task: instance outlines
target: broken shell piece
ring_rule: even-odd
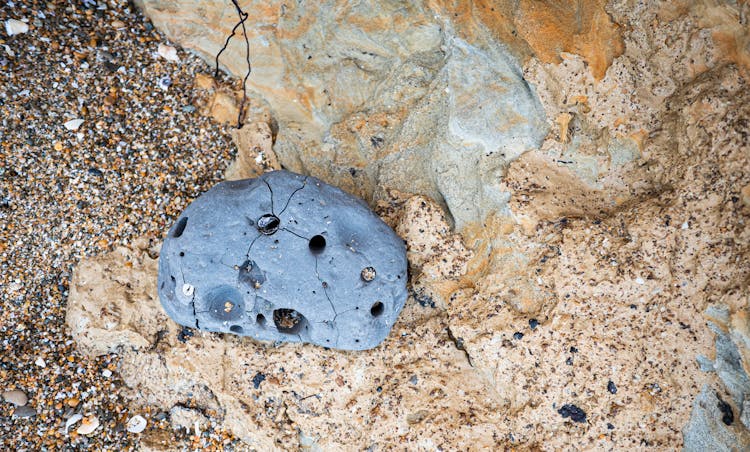
[[[98,419],[95,415],[90,415],[83,419],[82,423],[78,428],[76,433],[83,435],[88,435],[92,433],[99,427],[100,423]]]
[[[67,121],[63,124],[66,129],[70,131],[74,131],[78,130],[84,121],[83,119],[75,119]]]
[[[126,426],[126,430],[131,433],[140,433],[146,429],[147,423],[146,419],[139,415],[135,415],[129,419]]]
[[[83,418],[83,416],[79,413],[75,413],[77,414],[73,414],[66,422],[64,431],[67,435],[70,427],[71,427]]]

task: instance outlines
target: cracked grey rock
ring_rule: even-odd
[[[230,333],[266,341],[305,342],[344,350],[363,350],[375,347],[387,337],[406,300],[407,265],[405,243],[363,201],[315,178],[284,171],[274,171],[253,179],[222,182],[195,200],[180,216],[163,243],[160,255],[158,287],[162,305],[171,318],[183,325],[208,331]]]

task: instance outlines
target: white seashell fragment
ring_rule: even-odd
[[[75,119],[67,121],[63,124],[66,129],[72,131],[76,131],[81,126],[84,121],[83,119]]]
[[[65,434],[68,434],[69,428],[82,419],[83,419],[83,416],[79,413],[75,413],[77,414],[74,414],[66,421],[65,426],[65,431],[64,429]]]
[[[126,426],[126,430],[131,433],[140,433],[146,429],[147,423],[146,419],[139,415],[135,415],[129,419]]]
[[[92,433],[99,427],[100,423],[97,417],[93,415],[90,415],[83,419],[82,424],[77,428],[77,433],[83,435],[88,435]]]

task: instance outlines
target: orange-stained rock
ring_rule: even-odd
[[[601,80],[614,59],[625,51],[619,25],[613,22],[605,9],[606,0],[585,0],[572,3],[564,0],[522,0],[518,6],[519,10],[515,19],[515,24],[521,35],[534,51],[534,55],[542,61],[550,63],[560,63],[562,52],[580,54],[588,64],[595,79]]]

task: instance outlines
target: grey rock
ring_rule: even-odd
[[[182,214],[165,239],[160,253],[158,287],[163,308],[178,323],[208,331],[230,333],[268,341],[305,342],[338,349],[359,350],[376,347],[387,336],[406,300],[407,262],[404,242],[360,200],[315,178],[284,171],[274,171],[257,178],[220,183],[194,201]]]
[[[741,414],[740,416],[740,420],[745,427],[749,429],[750,429],[750,399],[748,400],[743,401]]]
[[[745,435],[735,432],[736,422],[731,423],[732,425],[727,425],[722,419],[726,416],[720,409],[721,401],[715,390],[704,384],[701,392],[695,401],[689,422],[683,430],[684,450],[688,452],[698,452],[711,451],[718,452],[740,450],[746,450],[750,446]]]
[[[17,406],[23,406],[27,404],[28,398],[26,394],[20,390],[17,389],[13,390],[7,391],[3,393],[3,399],[7,402],[11,403]]]
[[[728,334],[711,322],[709,322],[709,327],[713,330],[716,335],[715,343],[716,349],[716,358],[714,364],[714,368],[737,406],[741,406],[745,398],[750,398],[750,379],[743,369],[740,352],[737,347]]]
[[[714,362],[710,360],[710,359],[703,355],[697,355],[696,360],[702,372],[713,372],[715,371]]]

